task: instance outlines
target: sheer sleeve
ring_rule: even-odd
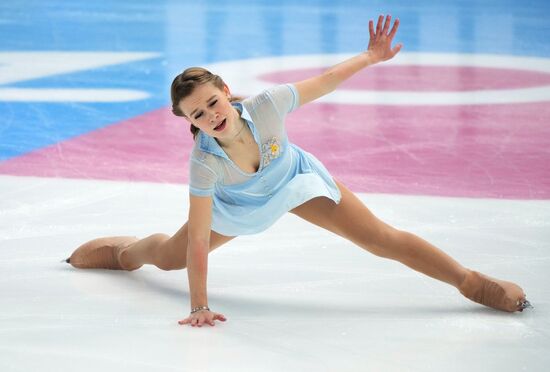
[[[216,183],[218,179],[218,176],[214,170],[207,165],[194,158],[190,159],[189,189],[190,193],[196,196],[212,196],[214,192],[214,188]]]
[[[284,118],[285,115],[289,113],[298,108],[299,104],[299,97],[297,89],[295,88],[293,84],[283,84],[272,87],[265,92],[269,97],[271,101],[278,113],[280,118]]]

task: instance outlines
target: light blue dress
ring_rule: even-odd
[[[313,198],[323,196],[339,203],[341,196],[339,189],[325,167],[312,155],[289,142],[284,123],[285,115],[298,107],[298,92],[293,85],[287,84],[274,87],[234,105],[248,125],[258,146],[261,156],[260,166],[256,173],[243,172],[226,154],[215,139],[201,131],[197,136],[190,160],[190,193],[195,196],[212,197],[212,230],[225,236],[234,236],[258,233],[266,229],[274,223],[285,213]]]

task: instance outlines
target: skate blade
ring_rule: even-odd
[[[534,308],[528,300],[524,299],[522,300],[518,300],[517,303],[518,308],[519,306],[520,311],[524,311],[522,310],[527,309],[529,308],[532,309]]]

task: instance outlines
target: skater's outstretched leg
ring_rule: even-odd
[[[380,220],[370,212],[366,206],[349,190],[342,183],[337,182],[343,197],[338,205],[324,197],[314,198],[291,211],[306,220],[337,234],[353,242],[364,249],[378,256],[395,260],[429,276],[455,286],[466,297],[481,304],[505,311],[520,311],[527,306],[523,290],[518,286],[512,283],[494,279],[465,268],[444,252],[416,235],[395,229]]]

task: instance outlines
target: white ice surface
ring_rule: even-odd
[[[212,309],[224,313],[229,321],[205,328],[181,327],[176,322],[188,313],[189,303],[186,271],[164,272],[150,265],[132,273],[100,270],[78,270],[59,262],[86,240],[108,235],[146,235],[157,232],[174,233],[187,218],[187,186],[176,185],[0,176],[0,371],[444,371],[545,371],[550,369],[550,264],[550,201],[520,201],[360,194],[361,199],[380,217],[394,226],[416,233],[445,250],[468,267],[520,283],[536,309],[514,314],[497,312],[465,300],[456,289],[423,276],[399,264],[372,256],[342,239],[309,224],[290,214],[262,234],[239,238],[211,253],[209,267],[209,301]]]

